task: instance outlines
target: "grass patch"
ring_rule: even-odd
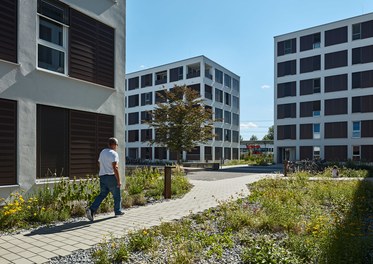
[[[224,252],[228,252],[234,248],[240,252],[238,263],[373,263],[373,186],[371,182],[354,180],[346,181],[321,180],[311,181],[306,174],[302,173],[289,179],[268,179],[257,182],[249,186],[252,195],[237,200],[223,203],[218,207],[207,210],[203,213],[192,215],[179,221],[164,224],[146,231],[158,243],[151,243],[143,250],[135,254],[144,254],[154,263],[193,263],[203,260],[209,260],[218,263],[224,256]],[[139,233],[141,245],[145,243],[144,234]],[[133,246],[128,246],[131,255],[134,251]],[[129,237],[125,236],[121,240],[128,241]],[[109,258],[114,254],[108,252]]]

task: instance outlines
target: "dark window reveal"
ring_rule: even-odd
[[[14,0],[1,0],[0,3],[0,59],[12,62],[17,63],[17,20],[18,22],[17,13],[18,15],[17,9],[18,9],[17,5],[18,1]]]
[[[329,69],[347,66],[347,50],[342,50],[344,51],[341,51],[330,53],[325,54],[325,69]]]
[[[329,76],[325,77],[325,93],[339,91],[347,90],[348,82],[347,77],[348,79],[347,74],[343,74],[339,75]]]
[[[296,73],[296,60],[292,60],[290,61],[282,62],[277,64],[277,77],[280,77],[288,75],[295,75]]]
[[[343,27],[326,31],[325,32],[325,46],[329,46],[347,42],[347,26]]]

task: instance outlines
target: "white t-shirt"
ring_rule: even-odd
[[[114,150],[107,148],[102,150],[99,156],[98,162],[100,163],[99,176],[106,175],[106,174],[113,175],[114,173],[113,167],[112,164],[114,162],[119,162],[119,158],[118,153]]]

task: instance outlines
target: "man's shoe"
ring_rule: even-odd
[[[92,210],[88,207],[86,210],[86,215],[88,219],[92,222],[94,219],[93,218],[93,214]]]
[[[123,213],[125,212],[121,212],[117,214],[115,214],[115,217],[119,217],[125,214]]]

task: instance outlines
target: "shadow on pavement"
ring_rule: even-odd
[[[94,223],[98,223],[104,221],[114,218],[115,218],[115,216],[112,216],[105,218],[97,220],[93,222],[86,220],[75,222],[64,223],[60,225],[43,227],[32,231],[28,234],[25,234],[25,236],[41,235],[52,234],[63,232],[71,231],[81,229],[85,227],[89,227],[90,225]]]

